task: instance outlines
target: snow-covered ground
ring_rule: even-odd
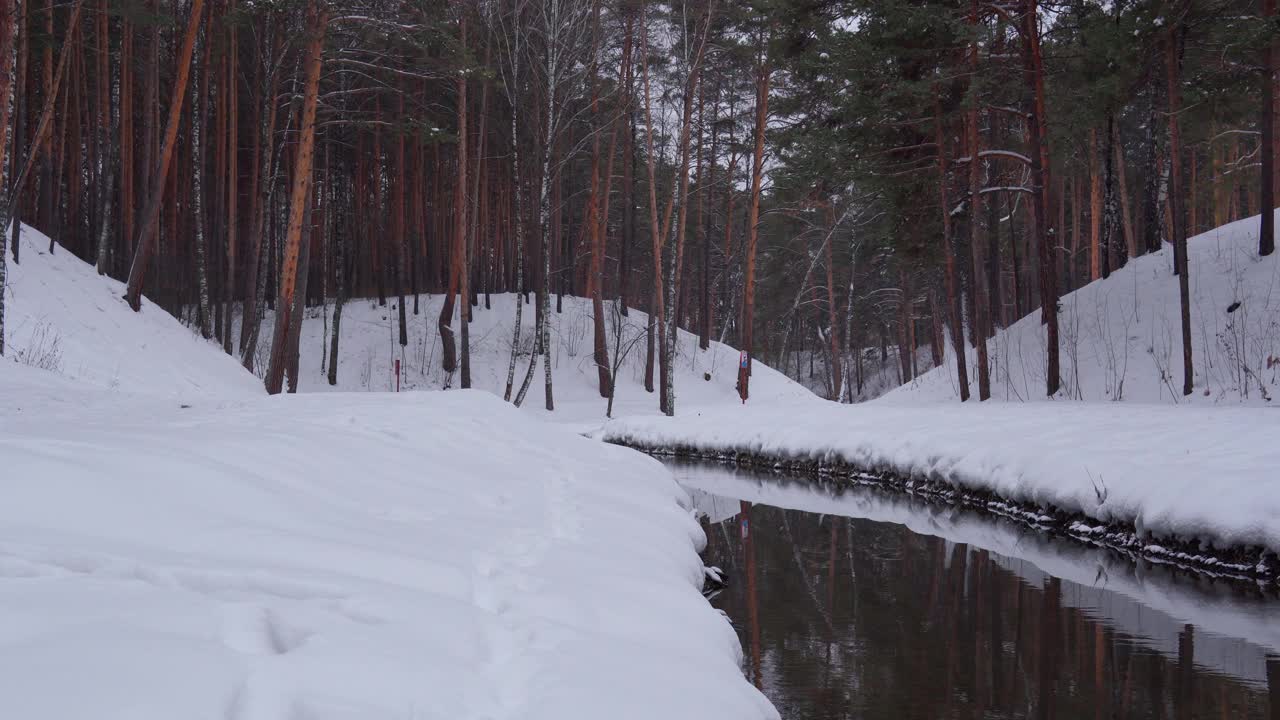
[[[1257,256],[1259,216],[1253,216],[1188,239],[1188,252],[1195,393],[1187,398],[1181,394],[1183,373],[1178,280],[1172,272],[1172,247],[1167,245],[1159,252],[1134,259],[1106,279],[1091,283],[1061,298],[1060,332],[1063,388],[1060,399],[1189,404],[1268,404],[1280,394],[1280,253],[1263,259]],[[993,399],[1017,401],[1045,400],[1045,334],[1037,311],[998,333],[989,345]],[[944,365],[884,396],[887,402],[953,401],[959,397],[954,358],[950,348]],[[968,364],[972,394],[977,395],[976,356],[970,347]]]
[[[1280,553],[1280,446],[1275,440],[1280,413],[1268,407],[1169,407],[1154,405],[1102,403],[944,404],[901,406],[878,401],[854,406],[811,401],[790,406],[727,408],[672,418],[623,418],[609,423],[601,435],[609,441],[655,448],[688,448],[714,453],[739,453],[770,458],[837,462],[990,493],[1007,500],[1086,515],[1094,520],[1132,525],[1141,536],[1202,541],[1218,549],[1254,546]]]
[[[243,370],[235,360],[219,352],[163,310],[147,302],[139,313],[133,313],[123,299],[124,284],[97,274],[96,270],[60,246],[50,254],[48,237],[25,225],[21,236],[21,264],[14,264],[9,249],[5,289],[5,358],[98,388],[141,389],[152,395],[241,397],[264,394],[263,385]]]
[[[701,532],[690,513],[687,496],[656,461],[531,418],[486,392],[306,394],[270,397],[235,362],[153,307],[136,316],[119,299],[122,289],[64,253],[42,257],[32,236],[8,289],[9,352],[0,363],[0,685],[0,717],[47,719],[501,718],[696,717],[775,718],[778,714],[739,671],[740,646],[730,625],[702,597]]]
[[[786,460],[823,460],[991,494],[1003,499],[1131,527],[1140,538],[1201,542],[1216,550],[1254,547],[1280,555],[1280,443],[1274,442],[1280,411],[1270,401],[1280,380],[1280,259],[1256,257],[1257,217],[1192,238],[1190,248],[1197,393],[1189,399],[1169,390],[1181,384],[1177,283],[1169,268],[1168,250],[1130,262],[1125,268],[1064,298],[1064,394],[1053,402],[958,402],[950,363],[875,401],[853,407],[802,399],[767,406],[723,407],[674,418],[624,418],[611,422],[601,434],[607,440],[642,446],[742,454]],[[992,344],[994,395],[1001,400],[1036,399],[1043,380],[1043,332],[1036,314],[1003,331]]]
[[[329,386],[326,373],[331,307],[309,309],[300,340],[299,392],[389,390],[395,387],[394,360],[401,359],[401,389],[437,389],[459,386],[459,374],[444,374],[437,321],[443,296],[423,294],[419,299],[420,314],[412,315],[413,297],[406,298],[408,344],[402,348],[398,341],[398,312],[394,296],[382,307],[373,299],[356,299],[345,305],[341,322],[337,386]],[[560,314],[552,310],[553,389],[556,411],[547,413],[540,361],[522,409],[554,421],[599,425],[604,421],[607,402],[598,392],[598,376],[592,353],[592,307],[589,299],[565,296]],[[677,412],[739,402],[736,389],[738,350],[713,340],[708,351],[699,350],[697,336],[681,330],[675,378]],[[658,394],[644,391],[646,313],[633,309],[623,318],[612,301],[605,304],[610,357],[616,357],[615,347],[621,344],[623,357],[613,415],[659,415]],[[504,394],[513,335],[516,294],[492,295],[490,309],[475,307],[470,332],[473,388]],[[751,385],[753,403],[809,396],[807,390],[771,369],[757,364]],[[533,303],[525,305],[515,383],[517,390],[528,368],[535,318]],[[264,336],[270,339],[271,313],[264,321]],[[455,309],[453,328],[458,331],[458,313]]]

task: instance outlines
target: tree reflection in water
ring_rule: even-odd
[[[746,673],[789,720],[851,718],[921,719],[948,718],[1280,718],[1280,662],[1244,639],[1209,634],[1128,598],[1046,574],[1023,561],[940,537],[913,532],[905,525],[776,507],[733,498],[730,485],[715,483],[719,496],[694,491],[695,505],[711,515],[703,520],[708,539],[705,562],[726,569],[730,586],[712,601],[732,619],[744,647]],[[1214,657],[1197,658],[1196,651],[1206,641],[1217,651]]]

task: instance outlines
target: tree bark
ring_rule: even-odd
[[[226,91],[228,99],[226,169],[226,272],[224,280],[224,297],[226,305],[222,329],[223,349],[226,354],[231,355],[233,351],[231,326],[233,305],[237,295],[236,288],[238,253],[238,202],[239,190],[238,153],[239,95],[237,85],[237,25],[229,22],[227,28],[228,38],[226,64]],[[236,0],[227,0],[226,13],[232,15],[235,11]]]
[[[1180,19],[1170,18],[1165,47],[1165,55],[1168,89],[1170,152],[1169,157],[1170,186],[1169,203],[1172,235],[1175,251],[1175,265],[1179,280],[1179,289],[1183,354],[1183,396],[1189,396],[1193,390],[1192,339],[1190,317],[1189,279],[1186,236],[1181,214],[1181,205],[1183,194],[1181,164],[1181,143],[1179,113],[1181,109],[1180,44]]]
[[[246,292],[243,306],[239,348],[243,362],[247,362],[249,339],[258,322],[259,305],[257,288],[260,275],[266,276],[261,269],[262,255],[261,251],[269,205],[267,199],[274,191],[274,138],[276,118],[278,73],[271,69],[265,90],[259,103],[261,121],[258,135],[255,139],[253,156],[254,164],[250,185],[250,195],[251,207],[247,265]],[[264,193],[263,189],[267,184],[271,188]]]
[[[29,2],[24,2],[17,23],[18,48],[17,52],[16,81],[12,81],[13,91],[13,111],[16,115],[13,132],[13,151],[9,163],[16,169],[23,155],[26,135],[27,95],[25,80],[29,55]],[[14,261],[16,265],[20,262],[21,205],[20,200],[21,194],[18,188],[18,173],[10,170],[7,194],[0,206],[0,210],[6,210],[6,215],[0,218],[4,223],[12,222],[11,247]],[[6,225],[0,223],[0,246],[4,245]]]
[[[585,220],[590,240],[590,256],[587,286],[592,304],[593,348],[593,358],[597,368],[597,379],[598,391],[602,398],[609,398],[611,382],[604,317],[603,292],[604,231],[607,224],[607,209],[602,213],[600,162],[601,145],[599,135],[602,128],[599,124],[599,101],[600,1],[593,2],[592,81],[591,99],[592,153],[590,183],[590,192]],[[613,122],[609,152],[609,164],[611,169],[617,123]]]
[[[1131,202],[1127,182],[1127,170],[1123,148],[1119,134],[1119,124],[1112,121],[1112,141],[1115,166],[1115,176],[1118,184],[1117,193],[1120,203],[1122,227],[1127,257],[1131,258],[1137,256],[1137,244],[1134,224],[1131,212]]]
[[[968,134],[970,207],[968,227],[973,267],[972,291],[974,296],[976,326],[973,331],[978,363],[979,401],[987,401],[990,397],[990,381],[987,343],[990,318],[989,301],[989,290],[985,285],[982,247],[979,231],[982,181],[980,155],[980,141],[978,101],[976,86],[979,69],[979,52],[977,36],[978,16],[978,0],[972,0],[969,21],[975,35],[969,49],[970,83],[973,97],[969,98],[968,121]]]
[[[1098,280],[1102,275],[1101,240],[1103,198],[1097,127],[1090,127],[1089,132],[1089,159],[1090,193],[1089,209],[1090,215],[1090,242],[1089,246],[1090,280]]]
[[[321,71],[326,9],[317,7],[317,0],[309,0],[307,11],[307,43],[304,58],[305,82],[297,157],[293,170],[293,185],[291,193],[289,222],[280,273],[279,298],[276,304],[276,319],[270,363],[265,382],[269,394],[281,393],[286,359],[285,354],[290,324],[290,311],[293,306],[297,284],[301,238],[309,202],[314,156],[319,83]]]
[[[196,248],[196,267],[198,291],[199,315],[198,321],[201,336],[208,340],[211,336],[211,327],[208,261],[208,238],[206,232],[204,185],[205,156],[203,131],[205,122],[204,101],[207,90],[207,75],[200,77],[201,69],[206,68],[210,54],[207,40],[196,39],[205,46],[204,62],[197,63],[193,71],[196,76],[192,82],[191,116],[189,138],[191,154],[192,202],[192,217],[194,228],[194,240]]]
[[[960,299],[957,276],[957,262],[951,215],[947,189],[948,177],[948,165],[941,107],[941,90],[935,87],[935,141],[937,146],[939,175],[938,182],[943,231],[942,240],[944,255],[944,274],[947,310],[953,347],[956,358],[958,386],[961,402],[968,401],[970,394],[963,326],[961,322]]]
[[[769,87],[771,74],[766,38],[762,36],[759,40],[755,85],[756,97],[754,139],[751,191],[747,218],[742,323],[741,331],[743,350],[747,355],[747,368],[742,377],[741,395],[744,401],[749,397],[749,382],[751,374],[754,350],[754,336],[753,331],[755,303],[756,259],[759,233],[760,204],[764,166],[764,151],[768,114]]]
[[[128,279],[125,298],[135,312],[140,311],[143,286],[148,266],[154,250],[166,183],[172,162],[183,101],[190,72],[196,36],[201,25],[204,0],[192,0],[191,15],[177,59],[177,74],[170,103],[167,125],[160,153],[158,168],[153,180],[150,196],[142,217],[142,224],[135,245],[136,249]],[[83,0],[78,0],[77,9]]]
[[[1275,251],[1276,165],[1276,129],[1275,106],[1277,75],[1277,41],[1272,37],[1263,50],[1261,134],[1261,186],[1260,190],[1261,228],[1259,240],[1259,256],[1266,256]],[[1274,22],[1276,0],[1263,0],[1263,16],[1266,22]]]
[[[5,98],[0,104],[0,128],[7,128],[9,117],[9,99],[13,80],[12,76],[15,38],[17,33],[17,10],[15,0],[0,0],[0,98]],[[4,211],[4,215],[0,217],[0,356],[4,356],[5,346],[5,329],[4,314],[7,273],[7,253],[3,243],[9,220],[8,208],[11,204],[11,196],[0,203],[0,211]],[[0,168],[3,168],[7,143],[0,136]],[[16,151],[10,162],[16,167],[17,156]]]
[[[467,80],[465,71],[459,71],[457,80],[458,104],[457,111],[458,131],[457,154],[457,174],[455,192],[455,206],[454,251],[458,274],[460,305],[459,320],[461,343],[460,387],[468,390],[471,386],[469,343],[470,301],[470,274],[467,229],[467,205],[466,201],[468,140],[467,97]],[[460,45],[464,52],[466,48],[466,7],[459,7],[459,30]]]
[[[1042,321],[1046,327],[1047,338],[1046,349],[1046,391],[1048,396],[1056,395],[1060,387],[1060,363],[1057,280],[1052,249],[1057,242],[1058,235],[1047,231],[1048,218],[1052,217],[1050,157],[1046,125],[1044,91],[1044,76],[1037,11],[1037,0],[1025,0],[1023,21],[1024,56],[1028,80],[1032,85],[1034,99],[1029,124],[1032,147],[1032,172],[1037,204],[1037,209],[1034,235],[1039,252]]]
[[[654,133],[648,63],[648,40],[647,23],[642,14],[642,75],[644,84],[647,157],[649,183],[649,214],[654,268],[653,272],[651,301],[648,310],[651,326],[656,323],[657,348],[666,348],[665,304],[664,260],[665,228],[659,226],[657,192],[656,156],[653,139]],[[660,408],[665,414],[667,393],[665,368],[659,367],[660,384],[659,391]],[[646,390],[652,392],[652,349],[646,349]],[[665,353],[658,351],[659,362],[665,362]],[[671,206],[668,202],[668,213]]]

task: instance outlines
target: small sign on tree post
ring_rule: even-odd
[[[748,387],[747,380],[749,372],[750,360],[748,351],[740,351],[740,358],[737,387],[740,398],[744,405],[748,396]]]

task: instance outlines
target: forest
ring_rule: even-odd
[[[0,354],[6,262],[23,263],[17,237],[24,222],[127,286],[127,302],[137,311],[145,299],[190,324],[262,377],[270,393],[297,389],[298,331],[310,306],[332,312],[330,382],[335,382],[344,302],[371,297],[395,310],[403,346],[408,323],[425,323],[439,332],[443,369],[470,387],[470,319],[502,292],[522,295],[516,311],[536,316],[532,352],[521,357],[520,321],[514,327],[505,396],[521,404],[536,382],[553,410],[550,319],[567,295],[591,299],[592,352],[602,398],[614,380],[605,306],[646,311],[645,385],[662,411],[675,414],[677,328],[742,349],[739,394],[747,398],[753,358],[787,371],[792,354],[818,366],[820,395],[851,402],[864,391],[864,359],[896,349],[898,384],[953,352],[961,399],[991,396],[986,339],[1023,316],[1039,313],[1045,338],[1045,395],[1060,391],[1058,298],[1170,243],[1181,292],[1182,394],[1193,393],[1187,237],[1262,212],[1257,255],[1274,253],[1277,133],[1280,26],[1273,0],[748,0],[482,0],[443,2],[364,0],[0,0],[1,228],[11,235],[12,259],[0,252]],[[437,318],[418,312],[423,292],[446,296]],[[258,348],[263,317],[273,318],[269,348]]]

